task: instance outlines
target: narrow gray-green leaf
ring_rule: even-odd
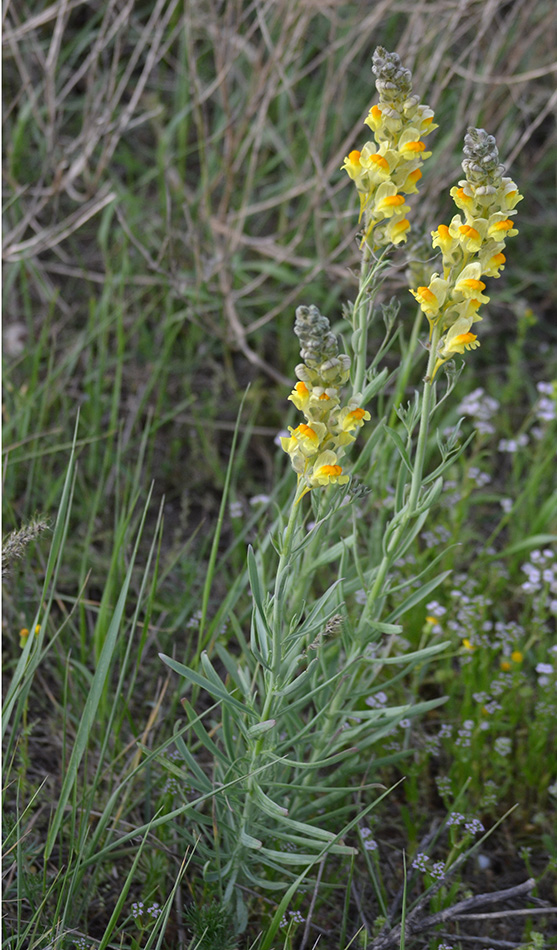
[[[392,622],[396,620],[414,606],[421,602],[451,574],[450,570],[443,572],[411,594],[386,618],[387,622]]]
[[[232,707],[237,711],[256,718],[256,713],[240,702],[227,691],[223,685],[218,686],[199,674],[194,670],[163,654],[159,654],[160,659],[175,672],[185,679],[190,681],[205,690],[211,695]]]

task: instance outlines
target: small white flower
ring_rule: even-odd
[[[243,514],[243,507],[241,502],[237,501],[234,501],[229,504],[229,514],[232,519],[242,518]]]
[[[499,737],[495,742],[494,747],[496,752],[503,757],[505,757],[509,755],[511,751],[511,739],[507,737]]]
[[[267,505],[271,501],[271,497],[266,494],[258,494],[249,499],[249,503],[251,506],[262,505]]]

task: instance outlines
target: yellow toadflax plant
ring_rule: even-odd
[[[442,250],[442,269],[413,293],[427,318],[429,357],[422,391],[404,409],[395,403],[388,369],[378,369],[383,353],[394,344],[398,307],[392,303],[382,309],[387,333],[377,352],[368,353],[368,329],[378,315],[374,297],[393,247],[406,241],[412,213],[406,197],[416,194],[423,161],[430,156],[422,139],[435,128],[432,111],[412,92],[411,75],[396,55],[379,48],[372,59],[380,98],[366,120],[375,138],[349,154],[343,166],[359,192],[362,259],[357,299],[344,310],[351,344],[342,346],[325,316],[313,305],[297,307],[294,329],[301,343],[301,359],[289,400],[305,420],[289,428],[281,443],[298,481],[271,534],[274,562],[249,548],[247,562],[252,599],[249,635],[245,635],[239,617],[230,616],[240,647],[235,653],[216,642],[220,671],[205,652],[196,671],[166,656],[163,660],[197,691],[203,690],[213,702],[211,724],[186,700],[183,707],[209,767],[204,768],[182,738],[175,740],[186,770],[171,769],[192,789],[187,837],[208,881],[221,888],[223,901],[234,910],[238,931],[246,925],[245,889],[278,894],[280,900],[260,950],[268,950],[291,898],[307,885],[327,854],[348,862],[356,851],[349,838],[359,819],[380,802],[375,784],[383,766],[404,757],[409,749],[374,758],[373,745],[401,722],[443,703],[443,698],[393,707],[365,702],[418,664],[422,667],[448,645],[435,642],[411,653],[402,645],[400,620],[446,579],[448,570],[431,577],[431,570],[396,587],[393,568],[421,531],[443,489],[443,475],[465,448],[458,443],[458,429],[439,445],[441,459],[425,474],[430,420],[455,383],[455,374],[439,374],[447,382],[446,391],[437,399],[438,368],[479,344],[471,329],[486,298],[482,277],[498,277],[503,266],[505,239],[516,233],[511,218],[520,196],[514,183],[504,176],[493,138],[482,130],[469,129],[465,142],[465,179],[451,192],[460,212],[433,232],[433,247]],[[373,420],[369,401],[376,396],[385,417]],[[396,485],[389,496],[385,487],[391,475]],[[354,453],[350,468],[346,463],[348,449]]]

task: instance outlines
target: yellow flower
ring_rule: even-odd
[[[398,144],[398,150],[403,157],[407,159],[418,156],[423,160],[431,156],[431,152],[426,151],[425,143],[416,136],[417,130],[414,128],[410,128],[401,135]]]
[[[479,251],[484,241],[485,235],[487,228],[487,223],[480,219],[471,219],[471,223],[462,224],[459,214],[453,220],[451,230],[452,234],[454,226],[456,233],[456,237],[463,251],[475,254]]]
[[[362,165],[360,159],[361,154],[359,150],[352,150],[344,160],[341,170],[345,170],[349,176],[355,183],[359,192],[365,192],[367,191],[364,179],[365,170]]]
[[[316,460],[312,472],[309,476],[309,481],[312,487],[323,487],[329,484],[344,484],[349,481],[349,477],[342,474],[342,468],[338,463],[337,455],[332,450],[325,450]]]
[[[416,291],[410,289],[410,293],[415,297],[426,317],[430,320],[437,314],[444,303],[447,295],[448,284],[447,280],[440,278],[438,274],[433,274],[432,278],[428,287],[418,287]]]
[[[381,171],[388,174],[390,170],[389,164],[385,157],[377,153],[373,153],[369,155],[365,168],[366,167],[371,167],[375,166],[381,169]]]
[[[497,244],[493,245],[491,241],[480,254],[480,262],[482,266],[482,273],[484,276],[498,278],[506,262],[506,256],[499,250],[494,253],[494,248],[502,248],[504,244]]]
[[[364,122],[369,126],[372,131],[377,131],[380,127],[383,120],[383,115],[381,110],[377,104],[372,106]]]
[[[318,451],[321,442],[327,434],[327,427],[323,423],[317,422],[313,422],[312,426],[302,423],[296,428],[288,427],[291,434],[291,438],[282,437],[281,442],[283,449],[290,454],[299,450],[307,459]]]
[[[392,195],[387,195],[376,202],[376,211],[382,213],[385,217],[390,216],[398,210],[405,201],[404,196],[399,194],[394,194]]]
[[[19,632],[19,643],[21,649],[26,645],[30,632],[28,628],[21,628]],[[41,624],[36,624],[34,632],[36,637],[39,635],[41,628]]]
[[[292,401],[298,410],[303,411],[308,406],[310,398],[310,390],[304,381],[299,381],[295,386],[288,398],[288,399]]]
[[[477,340],[477,336],[470,332],[470,328],[471,322],[469,318],[460,318],[449,329],[439,351],[439,355],[444,361],[448,359],[456,353],[462,354],[466,350],[478,348],[480,344]]]
[[[511,653],[511,659],[515,664],[519,664],[523,662],[523,655],[521,651],[517,650],[516,650]]]
[[[404,194],[408,194],[419,193],[416,184],[422,177],[421,169],[417,168],[410,172],[404,182],[400,187]]]
[[[517,229],[513,227],[513,221],[507,217],[502,220],[498,219],[489,224],[488,235],[497,239],[513,236],[519,233]]]
[[[454,286],[454,291],[460,294],[467,299],[473,299],[483,303],[489,302],[489,297],[481,293],[485,288],[485,283],[479,279],[481,272],[481,264],[477,261],[466,266],[461,272]]]
[[[488,303],[490,298],[480,292],[486,288],[485,283],[474,278],[468,278],[468,279],[458,281],[455,287],[455,291],[462,294],[467,299],[475,300],[477,307],[482,303]]]
[[[385,230],[385,232],[387,243],[397,244],[407,240],[407,232],[410,228],[410,223],[408,219],[404,218],[400,220],[397,218],[391,218]]]
[[[453,336],[451,341],[447,341],[445,349],[453,353],[458,353],[462,354],[465,350],[474,349],[480,346],[480,344],[477,340],[477,336],[467,330],[465,333],[457,334]]]
[[[345,165],[343,166],[350,176],[350,177],[355,178],[361,173],[361,165],[360,160],[361,152],[358,150],[352,150],[344,161]]]
[[[444,253],[450,250],[453,246],[454,240],[451,234],[448,226],[441,224],[438,229],[431,232],[432,238],[432,247],[440,247],[443,252]]]
[[[338,418],[338,424],[343,431],[350,431],[354,429],[359,428],[363,425],[365,421],[369,421],[371,417],[369,412],[360,407],[353,408],[352,406],[347,406],[340,410]]]
[[[516,185],[510,178],[503,178],[504,185],[502,202],[503,206],[506,210],[513,210],[517,203],[522,200],[523,196],[520,194]]]
[[[465,187],[453,187],[450,191],[451,196],[458,207],[463,210],[471,210],[474,206],[474,198]]]
[[[465,650],[472,652],[476,649],[475,647],[467,637],[462,640],[462,644]]]
[[[367,143],[363,147],[360,156],[360,163],[363,168],[371,172],[376,172],[378,177],[378,181],[384,181],[389,176],[390,170],[390,166],[386,156],[377,151],[373,151],[372,143]]]
[[[480,240],[480,236],[478,231],[474,228],[468,225],[463,225],[458,228],[459,232],[468,239],[472,241],[476,242]]]

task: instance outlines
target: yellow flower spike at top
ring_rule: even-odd
[[[498,277],[506,262],[503,252],[506,239],[518,233],[513,221],[516,205],[522,198],[514,182],[503,175],[505,168],[499,162],[495,138],[481,129],[470,128],[465,138],[463,168],[467,177],[449,192],[456,205],[465,215],[455,214],[449,226],[441,224],[432,234],[432,245],[443,252],[443,283],[435,273],[428,287],[419,287],[413,294],[430,323],[431,333],[436,328],[437,359],[431,379],[442,364],[453,356],[478,347],[480,343],[471,329],[472,324],[482,319],[477,311],[482,304],[488,303],[490,298],[483,293],[486,287],[483,277]]]
[[[412,94],[412,76],[410,71],[401,66],[398,54],[389,52],[378,46],[373,56],[373,70],[380,99],[371,109],[365,121],[374,134],[375,142],[366,142],[361,149],[350,152],[342,167],[355,183],[360,199],[360,215],[364,220],[362,245],[369,240],[374,248],[405,242],[411,225],[406,216],[409,209],[403,195],[417,193],[417,183],[422,175],[420,166],[431,154],[421,139],[438,126],[433,123],[433,112],[429,107],[420,103],[418,97]]]
[[[370,414],[358,404],[359,396],[354,395],[346,406],[340,407],[340,390],[350,375],[350,358],[345,354],[339,354],[336,336],[330,330],[329,322],[315,306],[297,308],[296,312],[295,333],[300,338],[302,362],[295,369],[299,380],[288,397],[307,420],[295,428],[289,427],[290,436],[281,437],[281,446],[290,457],[292,466],[305,485],[303,494],[312,489],[326,487],[331,484],[346,484],[349,480],[339,462],[347,446],[356,440],[352,433],[370,419]]]

